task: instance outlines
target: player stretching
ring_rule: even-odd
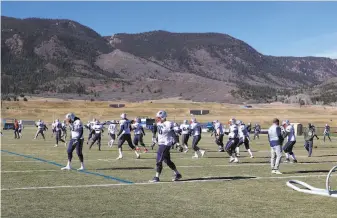
[[[326,123],[323,135],[324,136],[323,140],[325,144],[325,140],[326,136],[327,136],[331,143],[330,132],[330,126],[327,124]]]
[[[135,122],[132,126],[132,128],[134,131],[134,138],[133,142],[135,146],[136,146],[138,151],[140,151],[139,147],[138,149],[138,144],[140,144],[144,149],[144,153],[147,153],[148,151],[148,150],[145,146],[144,142],[143,141],[143,136],[145,136],[145,132],[142,125],[141,124],[141,119],[136,117]]]
[[[62,132],[62,126],[61,121],[60,123],[58,118],[56,121],[55,119],[54,125],[54,129],[53,131],[55,135],[56,143],[54,147],[57,147],[59,142],[60,141],[66,144],[67,143],[63,140],[61,136]]]
[[[71,170],[71,163],[73,155],[73,152],[76,148],[76,152],[79,158],[81,165],[81,167],[77,170],[84,170],[84,159],[82,151],[83,147],[84,138],[83,137],[83,125],[80,119],[77,117],[72,113],[68,113],[66,116],[66,122],[69,123],[71,130],[71,138],[69,142],[67,151],[68,157],[68,162],[66,167],[61,168],[61,170]]]
[[[126,140],[131,149],[134,150],[137,159],[141,158],[140,157],[140,156],[136,150],[135,146],[133,145],[131,137],[131,123],[127,118],[127,116],[124,112],[121,116],[122,120],[120,122],[120,130],[117,136],[119,137],[118,146],[119,156],[115,159],[122,159],[123,157],[122,150],[122,146]]]
[[[169,121],[166,120],[168,114],[164,111],[159,111],[156,115],[157,124],[158,130],[158,143],[159,147],[157,152],[156,165],[156,173],[155,177],[151,180],[148,182],[160,182],[159,178],[163,168],[162,163],[163,161],[167,164],[170,169],[174,171],[175,175],[175,176],[172,180],[172,181],[176,181],[182,178],[182,176],[178,171],[176,168],[175,164],[171,161],[170,152],[171,147],[174,142],[174,137],[173,123]]]
[[[180,129],[182,130],[181,135],[182,133],[182,142],[185,149],[185,151],[183,152],[187,153],[188,151],[188,143],[189,137],[190,125],[189,125],[187,120],[185,120],[184,119],[183,124],[180,125]]]
[[[110,137],[110,142],[109,140],[108,146],[111,147],[113,146],[114,142],[116,139],[116,135],[117,127],[116,123],[118,123],[114,120],[112,120],[108,128],[109,135]]]
[[[229,130],[228,137],[229,139],[225,147],[226,152],[227,152],[230,157],[230,161],[228,162],[232,163],[230,162],[238,163],[239,161],[236,154],[236,148],[239,142],[238,131],[238,127],[237,127],[235,118],[233,118],[229,120]]]
[[[200,154],[203,157],[205,153],[205,150],[202,150],[197,146],[199,142],[201,139],[201,125],[197,122],[196,118],[192,118],[191,121],[191,125],[190,134],[193,135],[192,148],[195,152],[195,155],[191,157],[194,158],[199,158]]]
[[[103,125],[100,124],[98,120],[96,120],[92,128],[93,130],[94,135],[91,140],[91,145],[90,143],[89,149],[91,149],[91,148],[96,141],[97,141],[98,147],[100,152],[101,150],[101,140],[102,132],[104,132],[103,129]]]
[[[38,129],[34,138],[35,139],[37,139],[37,137],[40,133],[45,141],[45,139],[44,132],[46,128],[45,124],[44,123],[42,120],[39,120],[36,124],[36,126]]]
[[[249,143],[250,143],[249,135],[247,129],[245,125],[242,121],[239,121],[237,122],[238,126],[239,142],[237,147],[236,150],[237,156],[240,156],[239,152],[241,151],[239,149],[240,145],[244,144],[246,149],[250,155],[250,158],[254,158],[251,150],[250,147]]]
[[[293,152],[293,148],[296,143],[295,131],[293,125],[291,125],[289,120],[286,120],[285,123],[284,127],[285,129],[285,134],[283,137],[283,138],[288,137],[288,139],[284,147],[283,148],[284,153],[285,151],[286,156],[286,160],[284,161],[285,163],[290,162],[289,155],[292,157],[293,161],[293,163],[297,163],[297,160],[294,153]]]

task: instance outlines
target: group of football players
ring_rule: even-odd
[[[140,117],[130,121],[125,113],[121,114],[121,121],[116,120],[101,122],[95,119],[84,126],[80,119],[70,112],[64,121],[55,120],[52,124],[52,136],[55,136],[56,141],[55,148],[62,141],[66,147],[67,129],[69,125],[71,132],[70,140],[67,148],[68,158],[68,165],[61,170],[70,170],[71,166],[72,154],[75,148],[81,163],[81,167],[77,170],[84,170],[83,155],[82,151],[84,139],[83,136],[83,128],[89,129],[89,134],[87,142],[90,150],[96,142],[100,151],[101,149],[101,141],[104,130],[104,125],[108,124],[108,131],[109,139],[108,146],[112,147],[118,137],[118,149],[119,155],[117,159],[123,159],[122,146],[126,142],[135,153],[137,159],[141,157],[139,153],[143,147],[143,152],[148,152],[144,142],[145,132]],[[202,125],[193,117],[190,122],[185,119],[180,126],[178,123],[167,121],[167,113],[164,111],[159,111],[156,115],[156,123],[154,123],[152,130],[152,141],[151,148],[158,144],[156,167],[156,175],[151,182],[158,182],[162,169],[163,160],[175,173],[174,181],[178,180],[182,177],[171,160],[170,155],[170,150],[175,149],[178,151],[187,153],[189,149],[188,143],[190,138],[192,138],[192,148],[194,152],[193,158],[199,158],[205,156],[205,151],[199,147],[202,133]],[[219,152],[226,152],[229,156],[229,162],[237,163],[240,156],[240,145],[244,145],[251,158],[254,157],[250,147],[250,133],[252,128],[250,123],[246,124],[242,121],[231,118],[228,123],[228,129],[217,120],[212,122],[212,134],[215,138],[215,144],[218,146]],[[268,132],[268,136],[272,149],[272,173],[281,174],[278,170],[282,155],[282,150],[285,154],[286,158],[285,162],[297,163],[293,148],[296,142],[295,131],[289,120],[284,120],[281,125],[276,124],[274,130]],[[312,140],[315,135],[318,138],[314,131],[314,126],[309,124],[308,131],[304,133],[305,141],[305,147],[310,158],[312,151]],[[40,135],[45,139],[44,132],[48,129],[46,124],[41,119],[36,123],[37,129],[34,140]],[[283,138],[279,151],[273,150],[273,137],[276,137],[279,143],[279,138]],[[259,137],[261,130],[260,125],[255,124],[254,129],[254,139]],[[330,127],[326,125],[324,133],[324,141],[326,136],[330,139]],[[21,121],[17,125],[22,138],[22,133],[23,125]],[[228,141],[224,145],[224,135],[228,135]],[[285,145],[282,147],[283,141],[287,138]],[[133,141],[131,135],[132,130],[134,133]],[[277,128],[281,129],[279,134]]]

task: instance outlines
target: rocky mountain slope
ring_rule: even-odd
[[[272,101],[276,95],[289,93],[299,88],[318,87],[330,78],[337,77],[337,61],[327,58],[305,57],[276,57],[263,55],[244,42],[225,34],[213,33],[172,33],[164,31],[157,31],[134,34],[119,34],[103,37],[91,29],[76,22],[68,20],[40,19],[36,18],[26,19],[17,19],[2,16],[2,38],[1,42],[2,54],[2,93],[38,93],[45,95],[90,98],[135,100],[156,99],[168,97],[178,97],[200,101],[215,101],[240,102],[248,100],[261,101]]]

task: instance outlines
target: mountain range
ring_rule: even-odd
[[[71,20],[45,19],[36,18],[20,19],[2,16],[1,36],[2,73],[1,88],[2,94],[14,94],[27,93],[37,95],[71,98],[136,101],[174,97],[188,100],[199,101],[229,102],[234,103],[275,101],[281,96],[287,96],[305,92],[313,99],[327,103],[337,101],[334,90],[336,94],[337,61],[329,58],[317,57],[279,57],[263,55],[246,43],[227,34],[213,33],[175,33],[164,31],[154,31],[135,34],[120,33],[109,36],[102,36],[90,28]]]

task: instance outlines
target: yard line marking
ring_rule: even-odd
[[[54,165],[59,167],[63,167],[64,165],[51,161],[50,161],[43,159],[27,155],[17,153],[8,151],[6,150],[1,150],[1,152],[4,152],[10,154],[36,160],[42,162]],[[102,177],[108,179],[118,181],[123,183],[132,184],[133,182],[125,180],[119,178],[106,175],[94,172],[92,172],[85,170],[81,170],[76,172],[87,174],[90,175],[94,175]]]
[[[225,179],[207,179],[207,177],[206,177],[201,180],[182,181],[174,182],[160,182],[156,183],[144,182],[128,184],[127,183],[107,184],[103,184],[81,185],[74,185],[58,186],[54,186],[32,187],[10,188],[5,188],[1,189],[1,191],[5,191],[24,190],[31,190],[46,189],[50,189],[71,188],[82,188],[101,187],[122,186],[143,185],[174,184],[185,183],[206,182],[232,181],[236,179],[231,179],[230,177]],[[328,175],[305,175],[303,176],[286,176],[264,177],[260,177],[244,179],[242,180],[259,180],[278,179],[286,179],[299,178],[320,177],[325,177]],[[337,175],[330,175],[333,176],[337,176]]]
[[[1,171],[1,173],[24,173],[39,172],[50,172],[61,171],[59,170],[25,170],[21,171]]]

